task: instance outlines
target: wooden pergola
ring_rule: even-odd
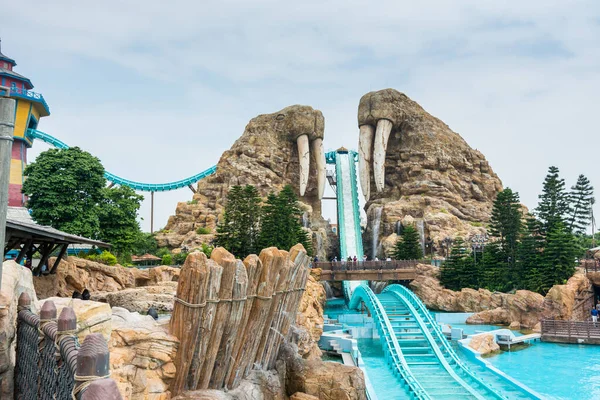
[[[95,246],[99,248],[110,248],[110,244],[66,233],[50,227],[36,224],[29,218],[24,218],[21,216],[11,218],[10,212],[6,224],[6,231],[3,256],[3,260],[8,252],[15,249],[19,251],[18,255],[15,261],[19,263],[26,257],[30,257],[36,252],[40,253],[41,258],[36,271],[46,264],[51,254],[59,250],[57,258],[52,266],[48,265],[48,269],[51,274],[55,272],[60,260],[65,254],[69,244],[87,244]]]

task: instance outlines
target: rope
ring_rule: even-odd
[[[41,344],[45,337],[45,333],[43,331],[44,326],[48,323],[52,322],[56,322],[55,321],[54,319],[40,319],[38,329],[37,329],[39,334],[38,339],[38,345],[42,345]]]
[[[78,333],[77,329],[72,330],[58,331],[56,335],[55,344],[55,348],[56,350],[55,355],[58,359],[59,358],[61,357],[60,350],[60,340],[65,337],[74,337]]]
[[[266,297],[267,296],[256,295],[256,299],[257,298],[261,300],[271,300],[272,298],[272,296]]]
[[[74,388],[71,394],[72,400],[77,400],[77,395],[88,387],[92,383],[97,380],[105,379],[110,377],[110,371],[107,375],[103,376],[80,376],[75,373],[74,378],[75,382],[84,382],[80,385],[75,387]]]
[[[219,303],[219,299],[206,299],[206,303]]]
[[[206,301],[202,303],[198,304],[195,304],[189,303],[177,297],[174,297],[175,301],[185,306],[192,308],[202,308],[206,306]]]

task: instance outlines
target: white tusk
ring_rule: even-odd
[[[323,140],[320,138],[316,138],[312,143],[312,150],[313,154],[316,164],[318,192],[318,198],[321,199],[324,193],[326,176],[326,169],[325,154],[323,144]]]
[[[309,140],[307,134],[303,134],[297,138],[297,142],[299,158],[300,170],[299,172],[300,176],[300,196],[304,196],[305,191],[307,186],[309,174],[310,159]]]
[[[368,202],[370,195],[370,176],[372,153],[374,133],[374,127],[370,125],[360,125],[359,142],[359,169],[360,181],[364,197]]]
[[[373,157],[373,164],[375,184],[378,192],[383,190],[385,182],[385,160],[388,141],[392,128],[392,122],[386,119],[382,119],[377,122],[377,126],[375,138]]]

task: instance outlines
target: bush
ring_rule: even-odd
[[[110,266],[113,266],[117,264],[117,258],[111,253],[107,251],[104,251],[95,259],[99,262]]]
[[[182,252],[178,254],[176,254],[172,257],[175,264],[176,265],[183,265],[188,255],[188,253],[186,252]]]
[[[200,235],[209,234],[212,232],[210,228],[204,227],[199,227],[198,229],[197,227],[196,233]]]
[[[167,247],[162,247],[157,250],[155,254],[158,258],[159,257],[163,258],[162,257],[168,254],[170,254],[170,252]]]
[[[171,254],[165,254],[162,258],[162,262],[161,260],[162,265],[172,265],[173,261]]]
[[[198,201],[195,199],[192,200],[187,202],[188,205],[193,205],[198,204]]]
[[[201,250],[209,259],[211,256],[211,254],[214,248],[214,247],[209,245],[203,242]]]

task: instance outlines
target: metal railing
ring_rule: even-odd
[[[550,320],[546,319],[541,321],[542,336],[551,336],[576,339],[591,339],[600,340],[600,322],[583,321]]]
[[[9,96],[16,98],[22,98],[31,101],[35,101],[41,103],[48,114],[50,114],[49,107],[42,94],[33,91],[15,87],[11,87],[9,90]],[[5,93],[0,93],[1,95]]]
[[[313,268],[321,268],[322,270],[341,271],[352,271],[387,270],[410,269],[414,269],[419,262],[418,260],[392,260],[390,261],[357,261],[321,262],[317,262],[313,263]]]
[[[95,400],[106,399],[117,400],[122,398],[115,381],[109,378],[109,354],[108,345],[102,334],[89,334],[80,347],[77,337],[77,322],[74,310],[70,307],[63,308],[58,319],[56,305],[51,300],[44,302],[39,317],[31,312],[31,298],[24,292],[18,299],[17,342],[15,369],[15,398],[25,400],[33,399],[52,400]]]

